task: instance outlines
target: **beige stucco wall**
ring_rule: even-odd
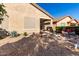
[[[67,17],[57,23],[57,26],[61,26],[61,23],[65,23],[65,26],[68,26],[67,22],[71,21],[72,19],[69,17]]]
[[[4,28],[8,30],[9,31],[16,31],[20,33],[25,32],[31,33],[32,32],[39,32],[40,30],[40,18],[51,19],[51,18],[46,15],[30,4],[28,3],[24,4],[26,3],[20,3],[22,4],[18,3],[8,3],[6,4],[5,4],[8,16],[10,17],[8,18],[5,18],[5,19],[2,24],[1,23],[2,28]],[[25,29],[24,28],[24,21],[25,17],[28,23],[28,18],[27,20],[28,16],[29,18],[33,18],[33,19],[35,22],[35,28],[33,28],[27,29],[29,28]],[[6,19],[8,20],[6,21],[5,22]],[[29,23],[32,24],[32,22]]]

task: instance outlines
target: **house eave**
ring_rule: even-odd
[[[30,3],[30,4],[39,10],[52,19],[53,19],[55,18],[51,15],[45,10],[35,3]]]

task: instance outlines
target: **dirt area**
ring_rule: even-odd
[[[75,51],[74,47],[74,43],[69,41],[64,41],[66,40],[61,39],[62,37],[63,36],[59,37],[53,34],[49,34],[51,33],[47,34],[46,33],[44,34],[40,35],[42,34],[33,34],[29,36],[26,37],[20,36],[16,38],[12,38],[8,37],[6,39],[0,40],[0,55],[3,56],[74,56],[75,54],[75,56],[79,55],[79,52],[77,51]]]

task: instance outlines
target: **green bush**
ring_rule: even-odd
[[[26,36],[27,36],[27,32],[24,32],[23,35]]]
[[[74,32],[79,35],[79,26],[66,26],[64,27],[56,27],[56,32],[58,33],[62,33],[60,32],[64,29],[74,29]]]
[[[12,31],[11,34],[12,37],[17,37],[18,35],[19,34],[15,31]]]
[[[56,27],[56,31],[57,33],[61,33],[61,32],[64,27]]]
[[[0,39],[3,39],[5,37],[1,36],[0,35]]]
[[[4,29],[0,29],[0,39],[7,38],[5,37],[9,36],[9,32]]]
[[[79,27],[76,27],[75,30],[75,32],[78,36],[79,34]]]

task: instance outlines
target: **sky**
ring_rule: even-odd
[[[50,14],[54,17],[57,18],[59,18],[65,16],[70,16],[74,18],[75,19],[79,20],[79,3],[37,3],[38,5],[44,9]]]

